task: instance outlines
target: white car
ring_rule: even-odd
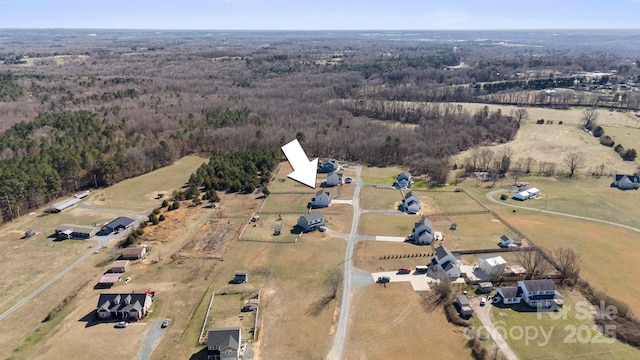
[[[325,232],[327,229],[327,227],[323,226],[321,226],[317,229],[321,232]]]
[[[486,297],[482,297],[480,301],[480,306],[484,306],[485,305],[487,300]]]
[[[116,328],[126,328],[128,324],[126,321],[121,321],[117,322],[114,326]]]

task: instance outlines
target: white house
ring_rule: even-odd
[[[403,200],[402,204],[402,208],[404,212],[411,214],[415,214],[419,212],[420,210],[420,202],[418,198],[412,193],[414,192],[408,192]]]
[[[405,171],[397,176],[396,181],[393,185],[398,189],[405,189],[410,188],[413,183],[411,176],[411,172]]]
[[[417,244],[422,245],[432,245],[434,238],[434,233],[432,223],[424,217],[422,219],[415,223],[413,228],[411,237],[413,241]]]
[[[525,191],[529,193],[529,198],[533,198],[537,197],[540,193],[540,190],[534,187],[528,189]]]
[[[614,180],[611,186],[616,187],[623,190],[635,189],[636,191],[640,186],[640,176],[632,175],[617,174],[614,176]]]
[[[299,217],[297,221],[297,225],[301,227],[305,231],[311,231],[316,229],[325,224],[324,219],[322,213],[311,213]]]
[[[548,279],[540,279],[538,280],[529,280],[517,281],[518,288],[522,290],[522,299],[530,306],[543,309],[546,309],[558,304],[563,297],[557,292],[556,287],[552,280]]]
[[[441,245],[435,249],[434,254],[434,258],[432,259],[431,266],[433,271],[441,271],[448,275],[452,279],[460,277],[460,268],[457,260],[451,251]]]
[[[523,301],[530,306],[540,309],[547,309],[557,305],[561,305],[563,297],[557,292],[556,287],[552,280],[548,279],[539,279],[537,280],[525,280],[517,282],[517,287],[505,287],[497,289],[497,294],[502,300],[504,304],[516,304]]]
[[[332,198],[330,193],[324,190],[319,190],[316,194],[311,200],[310,204],[312,208],[316,208],[327,207],[331,204]]]
[[[240,357],[239,352],[242,341],[241,336],[241,329],[237,327],[235,328],[221,328],[211,329],[208,331],[207,346],[207,360],[238,360]]]
[[[519,287],[501,287],[497,289],[497,294],[504,304],[517,304],[521,302],[522,297],[522,293]]]
[[[519,240],[515,240],[506,235],[502,235],[500,238],[500,242],[497,244],[501,247],[516,247],[521,245],[521,241]]]
[[[530,194],[528,191],[524,190],[514,194],[513,197],[514,199],[523,201],[528,199],[530,198]]]
[[[344,183],[343,174],[334,172],[332,172],[327,175],[327,177],[325,181],[325,186],[332,186],[343,185]]]
[[[500,256],[492,255],[488,255],[479,258],[478,264],[478,268],[486,274],[493,276],[494,274],[501,275],[505,272],[507,266],[507,262]]]

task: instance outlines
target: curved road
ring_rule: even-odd
[[[486,198],[490,201],[497,204],[514,208],[545,213],[555,215],[569,217],[583,220],[596,222],[606,224],[623,228],[637,232],[640,232],[640,228],[638,228],[610,221],[599,219],[576,215],[570,214],[541,209],[537,209],[524,206],[509,204],[497,200],[492,196],[496,193],[506,191],[506,189],[499,189],[487,193]]]

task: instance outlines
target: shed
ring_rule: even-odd
[[[119,273],[107,273],[109,274],[104,274],[100,279],[98,283],[98,284],[102,285],[111,286],[119,282],[121,278],[121,274]]]
[[[246,271],[236,271],[234,274],[234,283],[238,284],[247,282],[248,280],[248,275]]]
[[[540,192],[540,190],[534,187],[527,189],[526,192],[529,193],[529,198],[534,198],[538,196]]]
[[[114,273],[125,273],[131,261],[127,260],[117,260],[115,261],[114,261],[111,268],[111,272]]]
[[[144,258],[146,254],[146,247],[129,247],[122,250],[121,257],[122,259],[133,260]]]
[[[68,209],[72,207],[81,201],[81,199],[79,198],[69,198],[54,204],[47,210],[47,212],[54,213],[58,213]]]
[[[525,190],[514,194],[513,197],[514,199],[523,201],[529,199],[530,195],[531,194],[527,191]]]
[[[493,291],[493,284],[490,282],[480,282],[478,285],[478,291],[481,293],[489,293],[492,289]]]
[[[469,317],[473,315],[473,310],[470,305],[469,300],[464,294],[460,294],[456,296],[456,299],[455,303],[457,306],[461,316],[464,317]]]

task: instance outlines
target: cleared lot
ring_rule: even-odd
[[[386,276],[390,277],[390,282],[409,282],[411,285],[414,291],[430,291],[429,283],[437,281],[423,273],[417,273],[413,271],[409,274],[400,274],[396,271],[386,271],[384,272],[380,272],[372,273],[373,280],[377,281],[379,277]],[[381,286],[385,286],[385,284],[378,284]]]

